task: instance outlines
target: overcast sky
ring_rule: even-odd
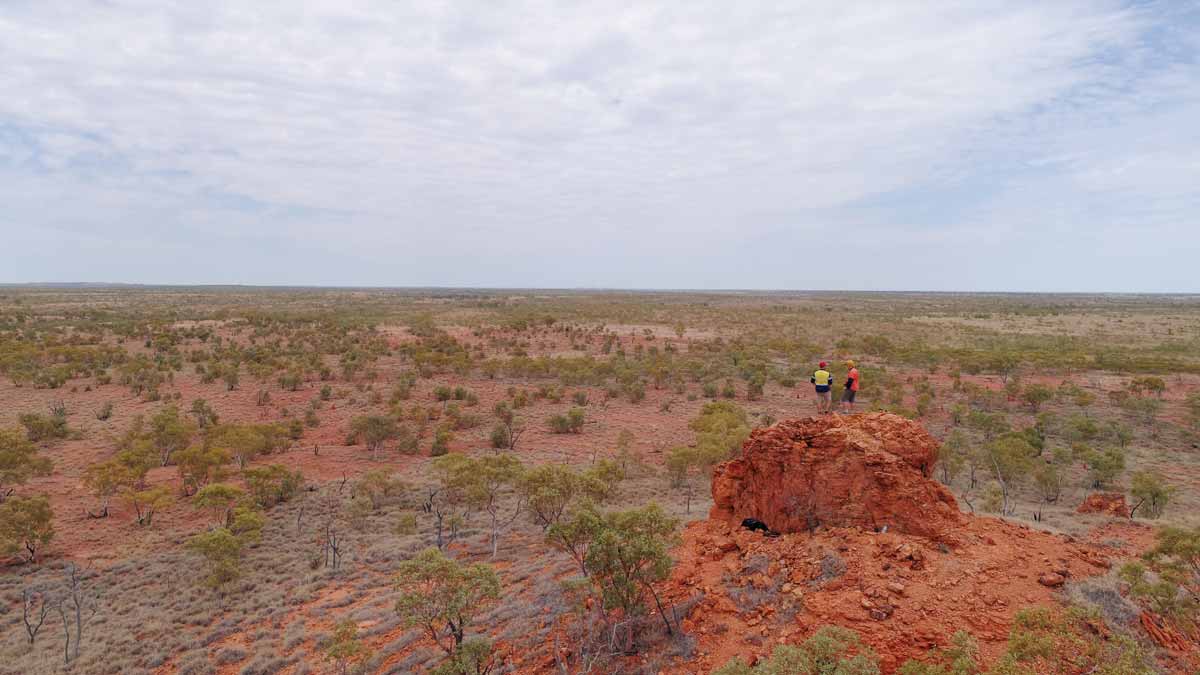
[[[1136,291],[1200,292],[1200,11],[1196,2],[1025,1],[786,2],[597,2],[104,1],[0,0],[0,282],[46,281],[569,287]]]

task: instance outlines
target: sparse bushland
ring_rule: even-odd
[[[468,658],[472,637],[440,665],[419,648],[401,657],[391,648],[419,639],[393,616],[380,619],[378,579],[435,539],[434,516],[406,511],[428,495],[428,461],[390,453],[449,450],[434,434],[459,432],[453,450],[477,461],[490,440],[498,451],[520,447],[522,463],[544,462],[548,451],[572,477],[537,493],[550,514],[564,491],[564,511],[545,531],[568,556],[538,545],[525,479],[500,490],[501,525],[523,499],[522,515],[496,538],[481,502],[457,502],[443,521],[447,551],[464,560],[486,559],[494,539],[499,541],[496,563],[521,601],[500,600],[472,624],[512,649],[543,650],[538,657],[571,651],[573,642],[552,651],[551,628],[565,623],[555,578],[586,571],[587,546],[605,508],[633,508],[662,485],[661,471],[673,448],[691,441],[678,418],[709,382],[713,399],[730,387],[759,423],[805,410],[777,389],[805,382],[815,356],[864,359],[861,409],[885,408],[923,417],[933,434],[950,433],[936,474],[957,492],[996,488],[996,511],[1006,510],[986,451],[993,442],[1029,444],[1028,473],[1012,482],[1009,517],[1027,518],[1032,506],[1068,531],[1078,494],[1093,488],[1090,457],[1116,447],[1124,452],[1126,472],[1106,480],[1107,489],[1126,489],[1136,518],[1151,517],[1165,504],[1164,521],[1185,518],[1195,499],[1185,481],[1168,487],[1153,472],[1169,477],[1200,429],[1185,399],[1200,364],[1188,333],[1198,314],[1185,302],[1170,307],[1175,335],[1134,328],[1154,324],[1138,301],[1029,298],[859,298],[852,296],[695,297],[603,295],[508,298],[484,293],[344,293],[333,291],[148,293],[129,303],[124,291],[76,310],[72,293],[46,292],[46,301],[16,290],[10,295],[35,301],[0,311],[0,371],[7,355],[28,351],[36,372],[73,411],[67,435],[104,454],[111,432],[116,453],[94,456],[129,474],[115,495],[97,483],[91,512],[113,497],[164,531],[149,533],[128,523],[92,522],[90,528],[117,533],[134,558],[96,572],[108,611],[101,631],[90,631],[75,671],[266,672],[272,663],[294,662],[297,672],[308,672],[329,642],[312,619],[331,627],[347,617],[362,623],[357,639],[374,647],[383,635],[396,631],[372,663],[413,672],[470,672],[485,659]],[[338,448],[311,458],[323,479],[272,509],[260,543],[241,546],[237,578],[218,599],[185,581],[209,575],[206,557],[170,545],[180,526],[197,520],[190,501],[139,509],[154,490],[166,500],[231,480],[246,488],[240,506],[259,499],[212,427],[255,420],[280,425],[283,445],[245,458],[248,471],[302,433],[326,448],[360,415],[387,415],[412,432],[385,442],[378,455],[386,482],[402,475],[408,486],[393,495],[373,492],[358,456],[339,484]],[[63,464],[54,481],[0,482],[17,496],[74,487],[79,445],[47,438],[39,454]],[[179,406],[179,419],[195,428],[189,441],[168,454],[176,470],[165,472],[150,420],[165,405]],[[469,391],[491,404],[508,388],[505,404],[528,421],[528,434],[488,434],[501,415],[479,430]],[[62,655],[54,622],[28,651],[8,641],[13,670],[33,673]],[[587,389],[585,437],[546,437],[543,421]],[[669,658],[655,638],[665,627],[652,610],[635,621],[635,645],[651,668]],[[115,360],[66,374],[52,349],[111,349]],[[578,628],[604,630],[597,588],[582,578],[570,598],[585,597]],[[1076,337],[1061,311],[1119,323],[1103,329],[1112,338]],[[52,546],[71,556],[80,539],[64,518]],[[54,560],[20,569],[22,578],[59,581]],[[44,407],[49,393],[25,390],[10,415]],[[282,653],[265,633],[282,632],[289,616],[301,616]],[[220,408],[220,419],[202,422],[189,408],[199,398]],[[222,379],[232,365],[247,391],[226,396]],[[591,655],[625,650],[623,628]],[[668,512],[683,515],[688,495],[668,492]],[[91,419],[105,399],[117,401],[110,423]],[[281,374],[302,377],[296,393],[276,390]],[[622,426],[640,431],[614,447],[606,440]],[[140,409],[146,415],[137,434],[121,433]],[[0,584],[10,600],[21,597],[12,575]],[[687,341],[666,337],[676,323],[689,326]],[[150,405],[107,383],[110,376],[124,382]],[[1130,386],[1143,375],[1161,377],[1167,392],[1152,383]],[[570,673],[586,669],[583,661],[564,659],[559,665]],[[447,386],[449,398],[433,405],[431,390]],[[251,407],[260,388],[272,390],[260,407]],[[156,597],[152,612],[129,599]],[[1146,582],[1155,583],[1159,575],[1144,561]],[[654,405],[633,407],[640,390]],[[634,476],[627,488],[613,489],[624,475]],[[578,561],[569,549],[585,543]]]

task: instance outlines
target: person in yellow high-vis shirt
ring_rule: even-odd
[[[827,370],[828,366],[827,362],[821,361],[818,368],[813,374],[809,381],[814,385],[817,399],[817,408],[818,414],[830,414],[832,411],[832,403],[831,392],[833,381],[833,374]]]

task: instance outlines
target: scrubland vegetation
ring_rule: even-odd
[[[808,379],[817,359],[831,360],[837,401],[851,357],[862,374],[858,411],[887,410],[920,420],[944,443],[934,474],[969,509],[1082,536],[1103,517],[1075,513],[1093,491],[1125,498],[1129,518],[1158,527],[1153,545],[1114,572],[1122,596],[1187,635],[1197,631],[1200,491],[1200,299],[1185,297],[866,294],[625,294],[211,289],[27,289],[0,290],[0,555],[9,557],[0,580],[0,672],[370,672],[657,672],[690,657],[692,646],[680,619],[689,610],[661,598],[680,524],[706,513],[710,469],[737,453],[752,429],[814,411]],[[1078,603],[1070,608],[1022,610],[1002,656],[984,665],[968,633],[901,673],[1152,672],[1157,649],[1136,626],[1110,626],[1113,640],[1096,639],[1097,608]],[[878,673],[878,659],[850,630],[830,626],[751,665],[733,660],[721,673]]]

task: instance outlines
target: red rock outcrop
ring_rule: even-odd
[[[916,535],[951,544],[965,521],[952,494],[929,476],[935,461],[939,443],[918,424],[893,414],[875,413],[846,416],[830,416],[784,421],[765,429],[755,430],[744,445],[741,456],[717,466],[711,479],[714,505],[709,518],[739,524],[743,518],[756,518],[780,533],[810,531],[818,527],[859,527],[871,530],[887,530]]]
[[[1119,517],[1128,518],[1130,514],[1124,495],[1120,493],[1092,493],[1087,496],[1077,509],[1077,513],[1099,513]]]

